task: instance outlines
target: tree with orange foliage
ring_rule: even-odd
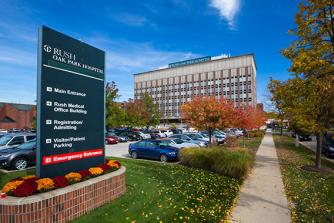
[[[248,130],[261,128],[260,127],[265,124],[266,118],[265,114],[261,109],[249,106],[243,106],[245,107],[240,107],[235,109],[233,126],[237,128],[242,128]]]
[[[209,144],[211,144],[211,140],[213,131],[217,128],[224,128],[232,126],[234,117],[234,107],[231,102],[227,102],[225,98],[219,99],[214,98],[216,97],[194,97],[191,101],[185,104],[181,107],[182,117],[189,125],[194,127],[199,130],[207,130],[209,134]]]

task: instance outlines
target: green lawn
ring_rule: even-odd
[[[114,201],[74,221],[79,223],[86,222],[88,223],[93,222],[220,222],[228,213],[239,190],[240,181],[201,170],[193,169],[176,164],[164,164],[141,160],[137,160],[119,159],[127,169],[126,174],[126,180],[127,190],[126,194]]]
[[[274,135],[275,144],[277,148],[277,152],[281,166],[281,169],[286,192],[291,205],[292,216],[293,222],[317,222],[322,223],[329,222],[334,222],[334,175],[311,172],[303,170],[300,167],[307,165],[314,165],[315,154],[302,146],[298,147],[295,147],[294,141],[291,137]],[[330,168],[334,169],[334,165],[323,159],[322,162],[324,167]]]

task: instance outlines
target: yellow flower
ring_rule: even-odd
[[[54,181],[52,179],[48,178],[43,178],[41,179],[40,179],[36,181],[35,181],[38,185],[37,190],[40,191],[45,191],[50,190],[54,188]]]
[[[93,168],[89,168],[89,172],[93,175],[96,176],[101,175],[103,173],[103,169],[99,167],[91,167]]]
[[[120,168],[119,162],[115,160],[109,160],[107,164],[108,165],[112,168],[115,167],[116,168]]]
[[[74,172],[71,172],[66,175],[65,176],[66,179],[72,183],[81,181],[82,176],[78,173]]]
[[[21,180],[16,181],[8,182],[7,185],[6,183],[2,189],[2,192],[8,194],[6,193],[11,192],[16,189],[16,187],[23,183],[25,181]]]

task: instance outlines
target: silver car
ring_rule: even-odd
[[[32,140],[36,138],[36,134],[24,134],[21,133],[17,134],[6,134],[1,137],[0,138],[0,150],[14,147],[22,144],[28,141]]]

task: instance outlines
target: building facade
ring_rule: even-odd
[[[257,102],[256,87],[256,65],[253,53],[234,57],[207,57],[184,61],[170,64],[166,67],[156,70],[134,74],[134,98],[138,99],[145,93],[149,94],[153,99],[155,103],[159,105],[159,109],[162,115],[162,119],[166,119],[172,121],[179,121],[181,116],[180,109],[183,104],[189,101],[194,97],[199,96],[214,96],[218,98],[224,97],[228,100],[233,102],[236,107],[243,105],[256,106]]]
[[[32,128],[32,121],[35,116],[36,118],[36,107],[35,105],[23,104],[0,102],[0,129],[6,129],[8,130],[14,128],[22,129],[27,128]]]

